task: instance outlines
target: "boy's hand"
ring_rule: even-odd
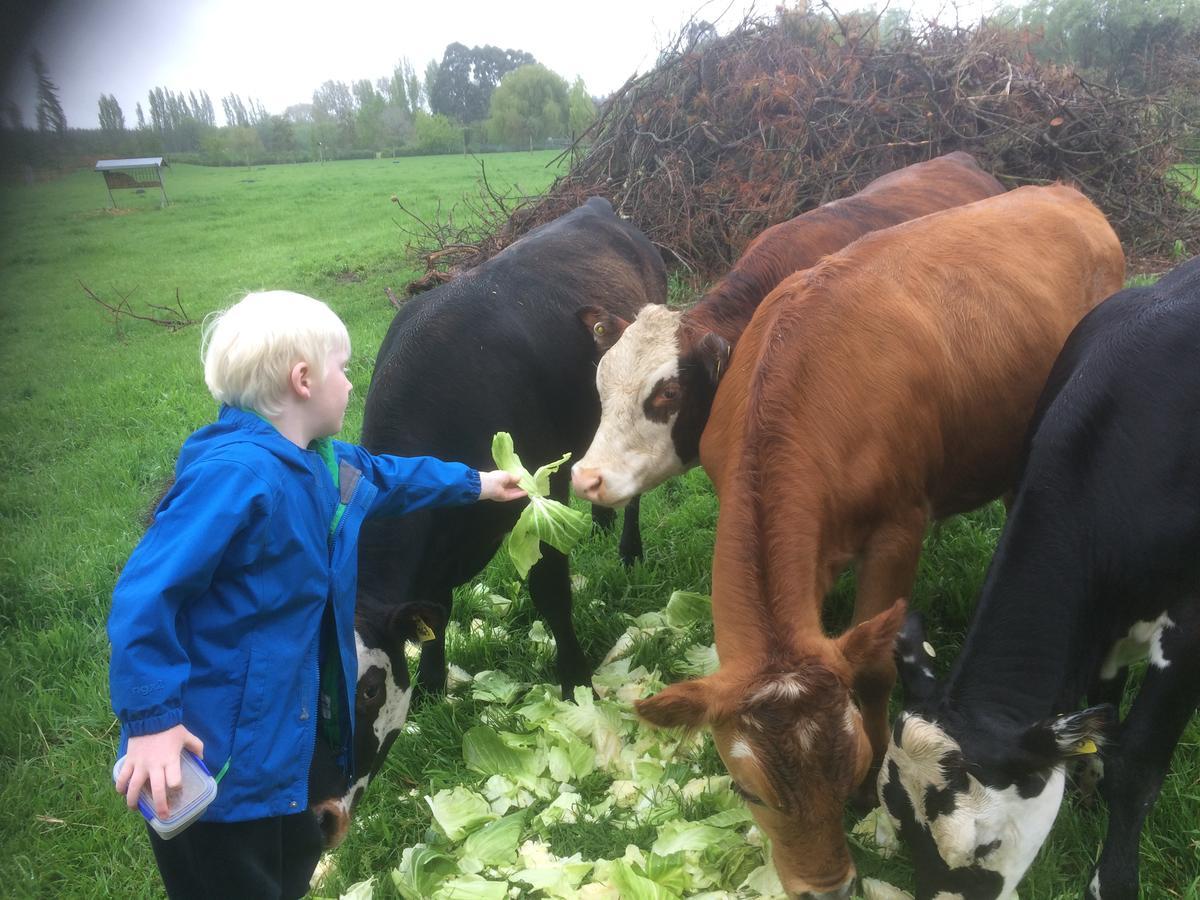
[[[145,783],[149,782],[156,814],[161,819],[169,815],[167,792],[182,787],[180,753],[185,747],[200,757],[203,753],[203,742],[180,724],[161,732],[129,738],[125,760],[115,784],[116,792],[125,794],[128,807],[132,809],[137,807],[139,793]]]
[[[480,472],[480,500],[510,501],[527,496],[526,491],[519,487],[517,477],[503,470],[496,470],[488,472]]]

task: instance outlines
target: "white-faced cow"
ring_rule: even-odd
[[[869,232],[1004,192],[1002,186],[966,153],[955,152],[881,176],[856,194],[824,205],[764,231],[748,247],[732,269],[688,311],[680,312],[653,305],[639,311],[633,323],[604,309],[588,310],[585,316],[604,355],[596,374],[603,412],[600,426],[588,452],[573,468],[574,492],[598,504],[617,507],[698,463],[700,439],[720,376],[726,367],[730,352],[762,299],[784,279]]]
[[[1022,441],[1046,376],[1069,331],[1089,309],[1121,285],[1125,263],[1117,237],[1099,211],[1074,189],[1027,187],[875,232],[786,281],[764,301],[737,346],[703,435],[700,454],[720,501],[713,567],[713,614],[720,669],[709,677],[673,685],[638,705],[638,713],[656,725],[711,727],[719,753],[756,819],[773,840],[774,862],[791,898],[849,897],[855,874],[842,829],[843,804],[860,785],[874,797],[873,772],[888,745],[887,702],[896,675],[891,649],[915,575],[928,521],[971,509],[1010,490],[1016,479]],[[824,634],[822,603],[841,569],[856,563],[857,589],[852,628],[836,638]]]
[[[632,225],[616,216],[607,200],[593,197],[579,208],[533,231],[483,264],[448,283],[409,301],[396,316],[380,348],[366,401],[361,444],[373,452],[433,456],[491,470],[491,440],[498,430],[512,433],[518,454],[530,471],[569,452],[582,453],[594,433],[601,412],[595,386],[596,348],[578,310],[594,306],[628,317],[646,305],[666,302],[666,274],[659,251]],[[343,837],[354,804],[381,764],[406,715],[412,692],[403,644],[425,635],[416,687],[437,692],[445,683],[444,627],[450,613],[453,588],[468,581],[485,567],[520,514],[523,502],[420,511],[400,518],[371,520],[362,530],[356,620],[359,645],[352,784],[325,777],[312,794],[331,844]],[[565,693],[590,681],[591,670],[572,628],[570,581],[566,556],[543,544],[541,560],[529,571],[530,598],[557,640],[557,672]],[[566,501],[570,481],[565,467],[551,481],[551,495]]]
[[[1067,341],[1040,399],[1019,484],[961,653],[944,685],[934,681],[919,620],[910,619],[896,645],[908,708],[894,726],[878,790],[914,860],[918,899],[957,897],[985,900],[1010,897],[1050,830],[1062,799],[1065,760],[1098,751],[1104,767],[1100,788],[1109,810],[1108,832],[1098,863],[1080,886],[1090,900],[1135,900],[1138,896],[1138,846],[1142,823],[1154,804],[1177,742],[1200,698],[1200,307],[1200,257],[1176,268],[1154,286],[1118,292],[1083,319]],[[1128,664],[1149,656],[1145,677],[1126,719],[1117,726],[1111,704],[1076,712],[1083,696],[1120,703]]]

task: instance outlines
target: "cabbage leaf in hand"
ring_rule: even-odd
[[[548,497],[550,476],[570,458],[570,453],[530,474],[514,451],[511,435],[506,432],[499,432],[493,437],[492,452],[495,465],[518,479],[518,485],[528,493],[529,501],[508,538],[507,549],[520,577],[525,578],[531,568],[541,557],[540,543],[544,542],[566,554],[588,533],[588,515]]]

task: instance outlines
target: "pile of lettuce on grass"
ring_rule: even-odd
[[[480,723],[464,733],[462,757],[475,779],[424,798],[432,818],[424,841],[403,849],[400,865],[386,876],[405,900],[500,900],[504,898],[583,898],[587,900],[732,900],[786,897],[771,862],[769,846],[725,775],[705,775],[701,764],[706,750],[712,763],[711,741],[706,735],[654,730],[637,721],[631,704],[663,687],[659,671],[634,664],[630,657],[664,639],[683,650],[674,672],[700,676],[717,670],[715,647],[688,641],[712,627],[709,597],[677,590],[662,611],[634,617],[593,677],[594,690],[576,689],[573,703],[561,701],[557,685],[524,685],[502,672],[488,670],[471,675],[453,666],[450,688],[485,704]],[[342,897],[370,900],[376,878],[352,886]],[[588,846],[608,847],[608,852],[588,854]]]

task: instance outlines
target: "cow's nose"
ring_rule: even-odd
[[[330,850],[336,848],[344,839],[348,831],[350,818],[338,800],[332,799],[323,802],[313,807],[312,812],[323,836],[325,848]]]
[[[797,900],[848,900],[852,895],[856,880],[853,876],[839,887],[833,890],[824,892],[804,892],[796,895]]]
[[[600,497],[603,486],[603,478],[599,469],[585,468],[577,464],[572,469],[572,485],[577,496],[590,501],[595,501]]]

